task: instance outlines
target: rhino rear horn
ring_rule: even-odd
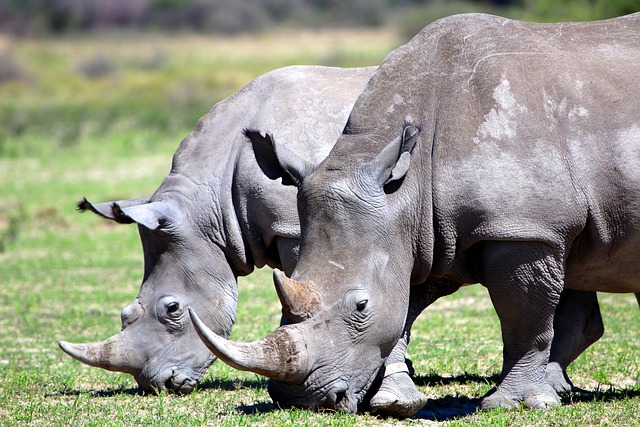
[[[301,282],[289,278],[280,270],[276,268],[273,272],[273,278],[275,287],[282,306],[283,317],[290,323],[298,323],[313,316],[319,310],[322,303],[322,298],[320,294],[316,292],[311,282]]]
[[[207,347],[223,362],[237,369],[256,373],[281,382],[296,384],[302,383],[307,376],[309,370],[308,354],[304,340],[296,325],[282,326],[262,340],[249,343],[235,343],[220,336],[208,328],[190,307],[189,312],[193,324],[198,334]]]

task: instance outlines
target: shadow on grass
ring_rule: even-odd
[[[481,402],[481,398],[470,398],[456,394],[428,400],[425,406],[412,417],[412,419],[423,419],[433,421],[445,421],[462,418],[474,414],[478,409]],[[499,378],[498,374],[486,376],[469,373],[453,376],[429,375],[417,375],[413,378],[416,385],[423,387],[433,387],[453,385],[462,385],[471,383],[494,384]]]
[[[199,390],[206,390],[211,389],[227,391],[232,391],[244,388],[266,388],[267,380],[257,380],[253,379],[249,380],[245,379],[227,379],[207,378],[200,383],[197,388]]]
[[[140,396],[153,395],[153,393],[147,392],[140,388],[135,388],[119,387],[114,389],[102,390],[66,390],[50,394],[49,396],[78,396],[82,394],[88,394],[92,397],[108,398],[116,396],[125,395]]]
[[[499,378],[499,374],[495,374],[490,376],[485,376],[468,373],[464,373],[464,374],[447,377],[439,375],[415,375],[413,379],[416,386],[433,387],[443,385],[453,385],[458,384],[462,385],[472,383],[495,384]]]
[[[53,396],[76,396],[87,393],[93,397],[97,397],[106,398],[123,395],[142,396],[154,396],[159,393],[146,391],[138,387],[134,388],[130,387],[121,386],[116,388],[103,390],[78,390],[70,389],[50,394]],[[206,390],[212,390],[233,391],[245,388],[266,388],[266,380],[249,380],[235,379],[231,380],[225,379],[208,379],[201,382],[197,387],[196,392]],[[166,393],[180,395],[172,391],[166,391]]]
[[[239,389],[248,388],[266,388],[267,380],[251,380],[235,379],[231,380],[227,379],[220,379],[210,378],[201,382],[198,388],[199,391],[212,389],[215,390],[234,391]],[[270,401],[263,401],[248,405],[244,405],[242,404],[235,407],[237,411],[245,415],[252,415],[268,413],[278,409]]]
[[[481,403],[481,398],[470,398],[459,396],[447,396],[436,399],[429,399],[426,405],[411,418],[414,419],[422,419],[439,422],[462,418],[476,413]]]
[[[451,395],[429,400],[426,405],[411,418],[416,419],[424,419],[432,421],[446,421],[463,418],[473,414],[478,411],[482,398],[473,398],[457,395]],[[601,389],[592,390],[576,389],[572,392],[560,394],[563,405],[570,405],[579,403],[620,401],[628,399],[640,398],[640,388],[616,389],[612,387],[605,390]],[[500,376],[496,374],[487,377],[471,374],[466,374],[452,377],[444,377],[436,375],[417,376],[413,379],[417,385],[431,387],[443,385],[467,384],[471,382],[491,384],[495,384]]]
[[[628,399],[640,398],[640,388],[622,389],[616,389],[612,387],[605,390],[597,389],[592,391],[592,390],[577,389],[574,391],[561,395],[562,403],[568,405],[576,403],[597,402],[607,402],[618,401]]]
[[[245,415],[257,415],[271,412],[281,409],[268,402],[258,402],[254,404],[250,405],[240,405],[236,407],[237,410]]]

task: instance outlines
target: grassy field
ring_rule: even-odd
[[[0,40],[0,113],[0,405],[0,424],[46,426],[178,425],[383,426],[405,425],[552,426],[640,425],[639,342],[640,311],[632,295],[601,295],[601,303],[607,333],[570,367],[575,384],[590,391],[566,396],[564,406],[549,412],[522,411],[475,413],[480,397],[490,389],[500,369],[501,347],[498,323],[484,287],[469,287],[431,306],[416,323],[410,351],[417,373],[416,382],[431,401],[412,419],[400,421],[372,416],[275,409],[270,402],[263,378],[214,363],[197,392],[184,397],[170,394],[148,395],[138,392],[132,377],[83,366],[58,350],[57,340],[83,342],[103,339],[120,330],[120,310],[134,300],[142,275],[142,255],[136,227],[111,225],[90,214],[76,214],[73,204],[83,196],[99,201],[149,196],[169,170],[172,154],[180,140],[211,105],[260,74],[283,65],[306,63],[352,66],[377,64],[400,41],[389,32],[283,34],[222,40],[191,36],[122,38],[113,36],[63,40]],[[265,335],[279,324],[279,306],[267,269],[240,280],[240,307],[232,338],[249,341]]]

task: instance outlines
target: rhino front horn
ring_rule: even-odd
[[[315,290],[312,282],[301,282],[288,278],[283,272],[278,269],[274,269],[273,274],[274,283],[282,308],[284,318],[290,323],[298,323],[313,316],[319,309],[322,303],[322,298]]]
[[[256,373],[278,381],[295,384],[302,383],[308,372],[308,353],[302,336],[296,325],[282,326],[262,340],[249,343],[235,343],[224,338],[209,329],[190,307],[189,312],[196,331],[207,347],[223,362],[237,369]]]
[[[71,357],[85,364],[92,366],[101,368],[112,371],[134,374],[136,370],[133,368],[127,353],[123,345],[123,337],[119,334],[117,334],[101,342],[82,344],[75,344],[64,341],[58,343],[61,349]]]

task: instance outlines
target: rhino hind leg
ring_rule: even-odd
[[[546,381],[558,392],[567,392],[575,389],[566,372],[568,366],[591,345],[600,339],[604,332],[604,328],[596,292],[588,292],[569,289],[564,289],[561,295],[559,303],[556,309],[554,320],[554,335],[549,360],[545,374]]]

